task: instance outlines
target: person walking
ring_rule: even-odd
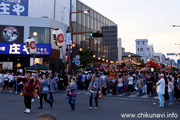
[[[70,105],[72,110],[75,110],[75,103],[77,95],[77,84],[75,83],[75,79],[73,78],[71,78],[71,83],[70,81],[68,88],[67,86],[68,94],[68,102]]]
[[[88,107],[89,110],[93,109],[92,105],[92,101],[94,97],[95,103],[95,108],[93,108],[97,110],[98,108],[98,92],[100,88],[99,78],[95,75],[97,74],[94,74],[94,77],[93,75],[92,80],[89,85],[89,89],[88,87],[90,96],[89,103],[89,109]]]
[[[31,78],[31,73],[27,73],[27,74],[26,78],[19,77],[17,78],[17,82],[21,82],[21,80],[24,84],[24,93],[23,91],[24,98],[24,102],[26,109],[24,112],[25,113],[30,114],[31,106],[31,100],[33,93],[34,88],[33,83],[34,85],[34,80],[35,79]]]
[[[160,105],[156,107],[163,108],[164,106],[164,99],[163,95],[165,94],[165,84],[164,75],[162,74],[159,75],[160,80],[156,83],[157,87],[157,91],[160,102]]]
[[[40,107],[37,109],[42,109],[43,107],[43,100],[42,102],[44,96],[44,100],[48,103],[49,103],[51,108],[53,107],[52,101],[51,103],[48,99],[47,101],[47,95],[49,91],[48,82],[47,78],[46,80],[46,76],[47,75],[43,74],[42,79],[40,83],[41,90],[40,93]]]
[[[49,88],[50,97],[49,95],[49,101],[54,102],[54,100],[53,93],[57,91],[56,90],[58,87],[56,82],[52,75],[53,74],[49,74],[48,82]]]

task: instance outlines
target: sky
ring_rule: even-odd
[[[174,45],[176,44],[180,44],[180,27],[176,27],[172,27],[172,25],[178,25],[180,26],[180,0],[80,0],[88,6],[92,8],[116,23],[118,26],[118,38],[122,38],[122,47],[124,47],[126,52],[131,52],[136,53],[136,50],[135,39],[148,39],[148,44],[154,46],[154,51],[157,53],[162,53],[166,55],[166,53],[180,53],[180,45]],[[165,56],[176,60],[180,57],[177,56]]]

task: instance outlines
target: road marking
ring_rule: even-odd
[[[154,101],[152,102],[156,101],[153,99],[149,100],[151,99],[140,99],[132,98],[128,98],[116,97],[110,97],[113,99],[120,99],[127,100],[138,101],[136,100],[143,101]]]
[[[135,94],[127,96],[128,97],[135,97],[140,93],[135,93]]]
[[[156,97],[153,98],[155,99],[159,99],[157,95]]]
[[[77,92],[77,94],[86,93],[88,91],[80,91],[82,92]]]
[[[148,98],[150,96],[147,94],[143,95],[145,96],[141,96],[141,98]]]

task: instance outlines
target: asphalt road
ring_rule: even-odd
[[[163,114],[168,115],[166,114],[173,113],[174,111],[174,116],[171,117],[179,117],[176,119],[180,119],[180,108],[180,103],[178,103],[174,105],[166,105],[165,108],[158,108],[152,103],[157,102],[159,101],[155,99],[146,99],[130,98],[124,97],[110,96],[106,96],[99,100],[99,109],[97,110],[89,110],[87,109],[89,104],[89,95],[85,94],[79,94],[77,97],[76,106],[76,110],[74,111],[71,110],[69,104],[67,103],[66,94],[64,93],[57,93],[54,95],[55,99],[54,103],[53,108],[50,108],[49,104],[48,104],[44,102],[44,108],[40,110],[38,109],[39,105],[39,101],[37,98],[35,101],[32,105],[32,107],[31,114],[25,114],[24,111],[25,109],[23,101],[23,97],[18,94],[10,93],[2,93],[4,94],[0,94],[0,120],[35,120],[36,117],[39,113],[47,111],[53,113],[57,116],[58,120],[113,120],[128,119],[126,118],[122,118],[122,114],[136,114],[136,118],[131,118],[134,120],[134,119],[138,119],[137,116],[143,120],[143,119],[147,119],[149,113],[149,118],[151,114],[162,114],[163,119],[164,119]],[[154,120],[156,118],[150,118],[152,119]],[[170,120],[173,118],[169,118]]]

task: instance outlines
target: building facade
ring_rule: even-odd
[[[141,59],[145,64],[149,59],[150,61],[154,60],[154,54],[155,54],[153,45],[148,45],[148,40],[146,39],[137,39],[135,40],[136,44],[136,54],[142,56]]]
[[[147,54],[148,40],[146,39],[137,39],[135,40],[136,44],[136,54],[141,56],[141,59],[145,62],[146,62],[148,58],[147,55]]]
[[[0,11],[0,66],[0,70],[11,70],[15,71],[18,69],[22,69],[29,66],[34,64],[33,56],[28,54],[25,46],[25,42],[28,37],[33,37],[36,41],[37,45],[37,49],[35,61],[48,67],[53,71],[58,71],[63,70],[63,64],[61,59],[60,61],[60,53],[59,48],[55,44],[52,36],[52,32],[54,28],[58,28],[62,29],[65,34],[66,32],[67,26],[66,22],[61,19],[61,17],[68,19],[63,14],[59,14],[60,7],[62,11],[62,4],[64,8],[63,7],[64,12],[69,13],[68,2],[66,5],[65,3],[60,4],[57,2],[65,2],[62,0],[56,1],[48,0],[44,1],[44,0],[22,0],[20,1],[0,1],[0,4],[4,4],[7,9],[1,8]],[[13,6],[16,6],[16,4],[20,4],[21,10],[13,9]],[[63,46],[64,51],[66,50],[66,46]],[[59,16],[59,18],[55,16]]]
[[[101,60],[103,59],[111,61],[116,61],[118,60],[118,56],[117,37],[117,24],[110,20],[91,8],[86,5],[80,1],[77,0],[76,3],[76,11],[90,10],[89,14],[79,13],[76,14],[75,20],[76,21],[72,20],[73,32],[80,32],[97,31],[101,31],[99,32],[103,33],[103,37],[90,37],[89,34],[90,33],[73,35],[73,43],[75,44],[75,48],[73,48],[73,54],[76,54],[79,50],[79,48],[85,49],[89,49],[93,51],[95,55],[95,59],[101,58]]]
[[[136,66],[135,62],[136,63],[140,63],[141,59],[141,56],[138,55],[130,52],[122,52],[122,61],[124,61],[125,65],[128,66],[129,69],[134,69]]]
[[[154,53],[154,60],[161,64],[164,64],[165,60],[166,59],[164,54],[160,53]]]

